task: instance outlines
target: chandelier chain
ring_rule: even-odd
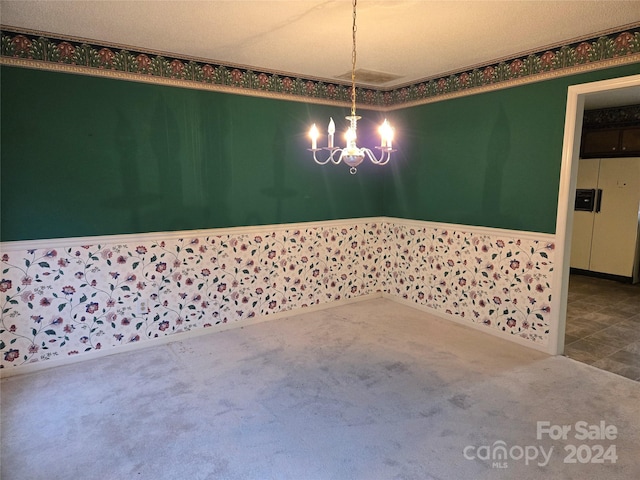
[[[356,73],[356,33],[357,29],[356,22],[356,8],[357,0],[353,0],[353,15],[352,38],[353,42],[352,53],[352,72],[351,77],[352,83],[351,98],[352,102],[351,111],[351,115],[355,117],[356,111],[356,85],[355,81]]]
[[[393,137],[393,130],[386,118],[380,127],[381,143],[375,148],[381,152],[378,156],[371,149],[364,147],[358,147],[356,142],[357,136],[356,132],[357,122],[361,117],[356,115],[356,36],[357,29],[356,20],[356,12],[357,0],[352,0],[353,10],[352,21],[352,58],[351,81],[351,115],[344,118],[350,122],[345,137],[347,144],[344,148],[334,146],[335,123],[331,117],[327,131],[328,135],[327,147],[318,148],[317,140],[320,134],[314,123],[309,132],[311,139],[311,151],[315,162],[320,165],[325,165],[330,162],[337,165],[343,162],[350,167],[350,173],[355,174],[358,166],[367,158],[375,165],[385,165],[391,160],[391,153],[395,151],[392,147]],[[318,157],[317,153],[324,150],[328,152],[326,158]]]

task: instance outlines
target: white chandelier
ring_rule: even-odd
[[[350,173],[354,175],[357,171],[356,167],[364,160],[365,156],[373,163],[377,165],[386,165],[389,161],[393,150],[392,145],[394,130],[386,119],[379,128],[381,139],[381,145],[374,147],[381,152],[379,159],[374,152],[368,148],[361,148],[356,145],[357,121],[363,117],[356,116],[356,87],[355,83],[356,61],[356,8],[357,0],[353,0],[353,25],[352,29],[353,37],[351,83],[351,115],[345,117],[350,123],[345,135],[346,148],[334,147],[335,123],[331,117],[328,127],[328,147],[318,148],[317,143],[319,136],[319,130],[314,123],[309,132],[312,142],[310,150],[313,154],[314,161],[322,166],[330,162],[337,165],[342,161],[350,167]],[[328,151],[328,156],[325,160],[317,159],[317,152],[322,150]]]

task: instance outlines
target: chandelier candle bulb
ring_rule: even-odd
[[[328,127],[328,148],[334,148],[334,140],[335,128],[335,124],[332,118],[333,117],[330,117],[330,121]]]
[[[317,140],[319,136],[319,132],[317,128],[315,123],[314,123],[311,128],[309,132],[309,136],[311,137],[312,143],[311,149],[313,150],[317,149]]]
[[[383,123],[379,128],[379,132],[381,136],[381,148],[392,148],[393,134],[393,130],[386,118]]]

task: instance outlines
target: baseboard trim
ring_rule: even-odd
[[[424,305],[421,305],[414,302],[385,292],[382,297],[412,308],[416,309],[447,321],[450,321],[457,324],[501,339],[551,355],[556,354],[551,351],[548,344],[539,344],[530,340],[524,339],[515,335],[502,332],[493,328],[489,328],[480,324],[470,322],[455,315],[445,313]]]
[[[0,378],[7,378],[12,376],[29,374],[49,369],[88,361],[109,356],[160,346],[193,338],[258,324],[266,322],[329,309],[349,304],[361,302],[382,297],[382,292],[376,292],[357,297],[339,300],[290,310],[262,316],[240,322],[214,325],[212,327],[202,328],[151,339],[140,342],[131,343],[110,348],[106,350],[94,350],[81,355],[76,355],[68,357],[57,358],[20,365],[10,368],[0,368]]]

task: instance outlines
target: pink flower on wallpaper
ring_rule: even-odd
[[[76,290],[75,289],[73,286],[68,285],[64,287],[63,286],[62,293],[65,295],[70,295],[74,294]]]

